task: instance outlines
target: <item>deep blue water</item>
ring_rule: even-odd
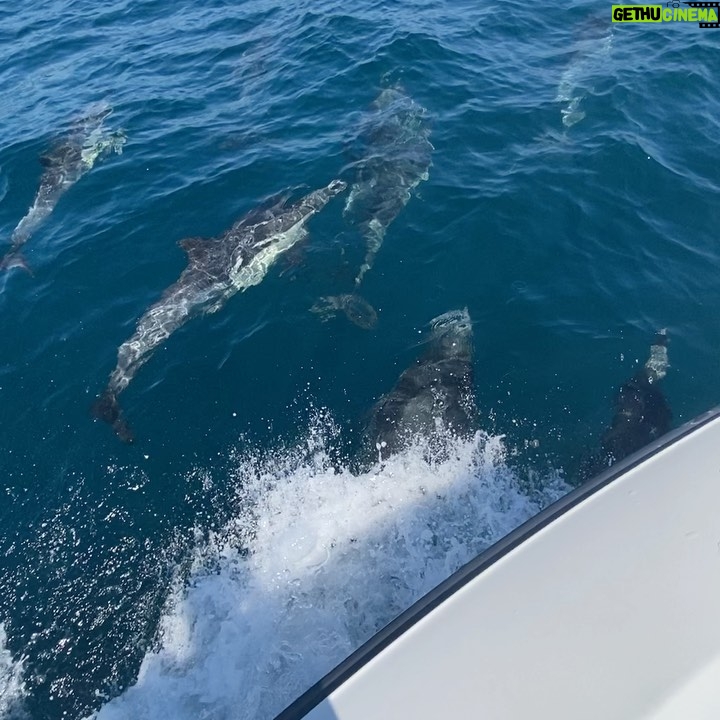
[[[417,2],[203,2],[53,0],[0,11],[0,236],[7,241],[32,202],[43,170],[37,159],[87,106],[105,100],[115,109],[105,124],[128,134],[124,152],[104,159],[66,193],[24,250],[34,275],[13,268],[0,279],[0,717],[82,718],[106,705],[100,717],[270,717],[437,581],[566,490],[609,419],[613,394],[644,360],[654,329],[668,327],[671,369],[663,384],[677,425],[720,400],[719,146],[720,120],[719,32],[674,24],[610,26],[610,7],[581,1],[561,9],[535,3]],[[320,188],[336,177],[353,180],[351,149],[379,91],[397,84],[427,111],[434,149],[429,174],[393,224],[361,291],[380,313],[376,329],[367,332],[342,319],[323,324],[308,310],[319,296],[349,291],[363,255],[362,239],[343,219],[341,197],[311,220],[308,242],[272,268],[262,284],[232,298],[221,312],[194,320],[174,334],[144,367],[121,399],[138,441],[126,447],[88,412],[140,316],[186,266],[180,238],[218,235],[264,198],[290,187]],[[483,435],[439,467],[424,466],[419,450],[371,472],[353,476],[351,460],[366,413],[419,352],[420,333],[434,315],[466,305],[474,322],[476,392]],[[585,117],[565,125],[562,113],[573,101]]]

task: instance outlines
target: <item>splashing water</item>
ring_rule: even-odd
[[[232,460],[239,488],[239,511],[225,527],[197,546],[188,585],[175,591],[162,622],[158,647],[144,657],[137,683],[103,707],[95,717],[104,720],[155,718],[270,719],[383,626],[469,560],[569,489],[554,474],[532,488],[505,464],[506,449],[501,438],[479,433],[470,441],[454,441],[450,455],[439,462],[426,462],[428,450],[421,443],[358,475],[331,462],[329,448],[335,431],[327,419],[311,428],[302,444],[291,450],[236,454]]]
[[[25,717],[21,707],[25,691],[23,679],[23,659],[13,662],[10,651],[6,648],[6,636],[4,625],[0,622],[0,718],[7,719]]]

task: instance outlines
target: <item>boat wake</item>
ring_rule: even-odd
[[[231,459],[238,489],[238,510],[220,531],[198,542],[188,579],[174,593],[163,617],[156,647],[144,657],[136,684],[105,705],[94,717],[104,720],[156,718],[271,718],[388,622],[473,557],[569,489],[555,473],[543,478],[524,477],[506,464],[507,450],[502,438],[478,433],[471,440],[455,441],[440,461],[428,461],[429,448],[417,444],[358,475],[332,461],[331,447],[338,432],[330,419],[319,417],[296,448],[264,452],[236,452]]]

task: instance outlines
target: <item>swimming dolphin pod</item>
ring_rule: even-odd
[[[402,450],[418,439],[427,441],[432,452],[442,451],[449,437],[465,437],[474,431],[476,415],[473,386],[472,357],[472,323],[467,309],[446,312],[432,320],[425,350],[412,366],[403,372],[392,391],[381,398],[373,410],[366,432],[368,443],[381,459]]]
[[[235,294],[261,282],[271,266],[279,257],[307,235],[305,224],[308,219],[324,207],[331,198],[346,189],[346,182],[334,180],[327,186],[314,191],[292,204],[287,204],[287,195],[271,206],[252,211],[236,222],[226,233],[214,239],[186,238],[179,243],[188,255],[188,265],[176,282],[166,289],[159,301],[153,304],[142,316],[133,335],[119,347],[117,364],[110,376],[108,384],[92,409],[94,416],[109,423],[122,440],[132,443],[133,435],[120,409],[118,398],[154,350],[176,330],[198,314],[216,312]]]
[[[344,211],[346,220],[358,227],[365,243],[366,249],[364,260],[355,278],[355,293],[322,297],[313,309],[325,320],[342,311],[350,321],[366,329],[375,325],[367,322],[368,311],[356,312],[358,308],[371,306],[356,293],[365,274],[372,268],[375,258],[383,243],[388,226],[396,219],[411,197],[413,191],[421,181],[427,180],[433,147],[429,141],[430,130],[426,110],[412,99],[401,87],[384,88],[372,105],[372,111],[359,138],[363,151],[357,166],[356,177],[351,187]]]
[[[122,131],[107,132],[103,127],[103,122],[113,112],[111,107],[104,105],[74,123],[70,132],[64,137],[45,155],[39,159],[44,168],[39,187],[32,205],[13,231],[10,248],[0,261],[0,269],[19,267],[29,271],[27,264],[21,252],[21,248],[50,214],[63,194],[94,166],[99,159],[114,151],[120,155],[126,138]]]

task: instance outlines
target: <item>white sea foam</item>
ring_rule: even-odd
[[[547,477],[542,490],[523,491],[524,481],[506,465],[503,439],[479,434],[473,440],[455,443],[451,456],[433,464],[426,461],[427,448],[416,447],[359,475],[333,465],[328,454],[334,431],[326,419],[310,430],[301,448],[264,455],[239,454],[232,460],[240,489],[240,510],[224,529],[197,547],[188,583],[176,592],[163,619],[158,647],[144,658],[136,684],[103,707],[96,717],[102,720],[171,718],[175,719],[270,719],[370,636],[467,561],[567,490],[559,478]]]
[[[23,699],[25,695],[25,688],[23,680],[23,660],[13,661],[12,656],[6,645],[6,634],[4,625],[0,622],[0,718],[18,718],[23,717],[22,709]]]

